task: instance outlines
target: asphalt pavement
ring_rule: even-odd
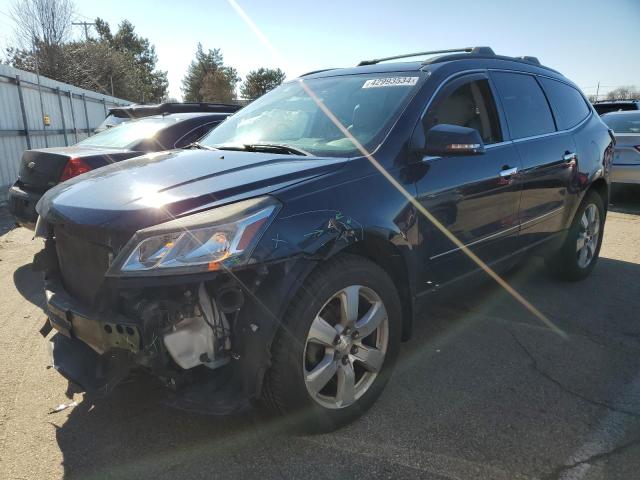
[[[398,367],[380,400],[362,419],[334,433],[314,436],[295,435],[282,430],[282,423],[259,410],[233,417],[205,417],[174,410],[159,403],[162,393],[155,384],[137,375],[105,398],[95,399],[80,394],[49,366],[46,343],[37,332],[45,320],[41,277],[30,268],[33,255],[41,246],[26,229],[13,228],[5,210],[0,209],[0,479],[111,478],[244,478],[308,478],[533,479],[640,479],[640,189],[633,189],[616,199],[607,220],[601,257],[591,277],[575,284],[550,279],[537,258],[507,275],[507,281],[566,333],[564,338],[545,327],[501,289],[490,282],[439,300],[425,310],[410,342],[404,344]],[[50,413],[56,406],[74,401],[78,404],[56,413]]]

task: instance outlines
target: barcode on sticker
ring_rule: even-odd
[[[391,87],[396,86],[412,86],[416,85],[419,77],[389,77],[385,78],[380,78],[372,79],[365,81],[362,87],[363,89],[370,88]]]

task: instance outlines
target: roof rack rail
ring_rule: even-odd
[[[483,55],[496,55],[490,47],[465,47],[467,48],[462,48],[439,50],[420,52],[399,55],[368,60],[364,60],[359,63],[358,66],[374,65],[375,64],[386,61],[420,56],[429,55],[451,53],[469,53]]]
[[[541,63],[537,57],[529,56],[521,56],[519,57],[515,57],[516,59],[526,61],[530,63],[532,63],[536,65],[541,65]]]
[[[308,72],[307,72],[301,75],[299,75],[299,77],[303,77],[318,73],[324,72],[327,71],[334,70],[337,68],[326,68],[324,69],[315,70]]]

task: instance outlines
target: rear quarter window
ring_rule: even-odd
[[[540,78],[540,81],[550,102],[555,115],[559,130],[570,129],[578,124],[588,116],[590,109],[581,93],[574,88],[561,82],[545,78]]]
[[[492,72],[492,77],[500,95],[502,104],[508,123],[512,138],[517,139],[550,133],[556,131],[554,120],[545,95],[534,77],[526,74],[498,72]]]

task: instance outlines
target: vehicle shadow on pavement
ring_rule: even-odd
[[[34,271],[31,263],[22,266],[15,270],[13,276],[14,285],[20,294],[31,303],[40,307],[46,314],[46,301],[43,286],[43,278],[41,272]]]

